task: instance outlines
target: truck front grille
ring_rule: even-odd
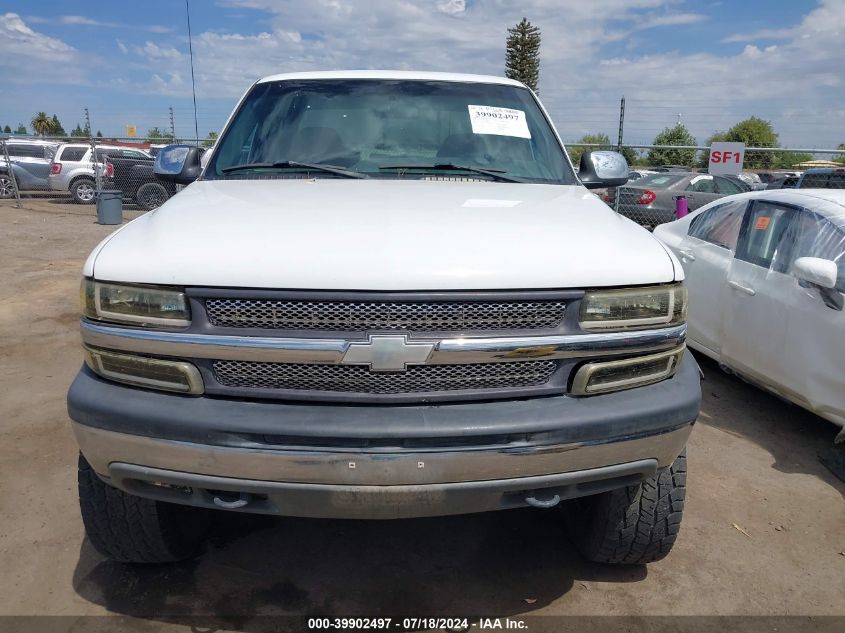
[[[474,364],[426,365],[410,366],[406,372],[387,373],[370,371],[366,366],[350,365],[304,364],[219,360],[212,364],[214,377],[221,386],[232,388],[377,394],[392,394],[511,389],[542,386],[549,382],[558,365],[557,361],[521,361]]]
[[[565,316],[566,300],[434,301],[343,301],[210,298],[205,301],[208,318],[212,325],[220,327],[290,330],[347,331],[468,332],[530,330],[550,329],[559,326]]]

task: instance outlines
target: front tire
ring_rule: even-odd
[[[81,453],[78,462],[78,482],[81,513],[87,536],[93,546],[100,554],[118,562],[133,563],[160,563],[173,562],[190,558],[198,553],[204,541],[208,525],[206,512],[200,509],[156,501],[128,494],[107,484],[98,477]]]
[[[91,204],[95,201],[96,193],[96,184],[94,180],[87,178],[79,178],[71,186],[70,191],[75,202],[79,204]]]
[[[642,564],[662,559],[669,553],[677,537],[683,514],[687,475],[686,451],[678,456],[673,464],[640,484],[610,491],[578,500],[568,511],[567,519],[573,540],[584,557],[595,562],[619,564]]]

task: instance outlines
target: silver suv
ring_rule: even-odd
[[[50,170],[50,165],[59,143],[46,141],[29,139],[10,139],[0,142],[0,198],[9,198],[14,196],[14,189],[12,179],[13,174],[18,188],[23,191],[49,190],[48,177]],[[8,152],[8,162],[5,156]]]
[[[92,149],[89,144],[61,144],[50,167],[50,174],[48,178],[49,188],[55,191],[69,191],[72,195],[75,202],[83,204],[94,203],[97,186],[96,168],[102,180],[110,180],[113,175],[113,166],[109,163],[106,151],[111,150],[132,152],[142,156],[147,156],[141,151],[113,146],[96,146],[96,156],[92,156]]]

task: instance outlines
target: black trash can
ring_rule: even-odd
[[[113,225],[122,224],[123,220],[122,209],[122,192],[119,190],[103,190],[97,193],[96,210],[97,208],[97,223],[105,225]]]

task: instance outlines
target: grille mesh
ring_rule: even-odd
[[[494,389],[542,386],[548,382],[557,367],[556,361],[525,361],[478,364],[428,365],[411,366],[406,372],[393,373],[373,372],[364,366],[278,363],[242,361],[215,361],[212,366],[215,378],[222,386],[240,388],[275,389],[377,394],[393,394],[482,389]]]
[[[557,327],[563,319],[566,302],[557,300],[535,301],[462,301],[406,302],[367,301],[359,302],[286,300],[221,299],[206,299],[206,309],[211,325],[224,327],[302,330],[347,331],[404,330],[413,332],[450,331],[487,331],[492,330],[547,329]]]

